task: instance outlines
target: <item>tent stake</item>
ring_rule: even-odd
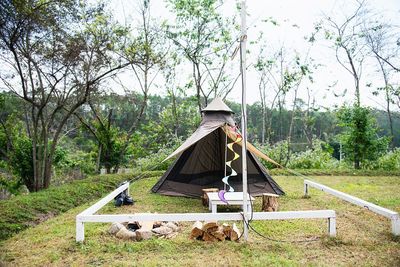
[[[242,150],[242,168],[243,190],[243,215],[245,222],[244,224],[243,237],[246,242],[248,238],[248,224],[247,226],[248,219],[247,204],[248,200],[247,179],[247,137],[246,98],[246,42],[247,38],[246,13],[246,1],[241,1],[241,37],[240,42],[241,64],[242,86],[242,109],[241,128],[243,141]]]

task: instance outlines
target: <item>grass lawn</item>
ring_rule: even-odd
[[[400,238],[394,238],[391,234],[389,220],[356,206],[352,205],[314,189],[310,190],[311,198],[307,199],[302,198],[303,183],[301,179],[291,176],[274,177],[288,194],[279,200],[280,210],[333,209],[337,211],[337,238],[327,238],[327,220],[253,221],[252,226],[269,239],[268,240],[250,231],[249,243],[224,242],[208,243],[188,239],[191,223],[183,223],[181,233],[173,240],[156,239],[140,242],[121,241],[108,234],[107,230],[110,224],[99,224],[89,223],[85,225],[85,241],[82,245],[75,243],[75,216],[96,201],[70,210],[41,224],[23,231],[0,244],[0,265],[21,266],[84,266],[88,265],[139,266],[262,266],[270,265],[297,266],[307,265],[316,266],[400,266]],[[344,176],[332,177],[317,176],[311,179],[393,210],[400,213],[400,177],[372,177]],[[115,208],[110,204],[102,209],[100,213],[118,213],[151,212],[165,213],[180,212],[208,212],[199,199],[168,197],[149,193],[149,190],[159,177],[152,177],[131,184],[131,194],[137,202],[134,206]],[[261,207],[261,201],[258,197],[254,205],[257,212]]]

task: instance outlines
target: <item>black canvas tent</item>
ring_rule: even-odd
[[[203,119],[198,129],[175,151],[166,158],[178,157],[175,161],[159,180],[152,188],[153,192],[165,195],[193,197],[201,197],[203,188],[214,188],[225,189],[222,180],[224,176],[226,159],[230,160],[234,157],[234,153],[226,148],[226,144],[236,140],[236,136],[230,128],[236,125],[232,117],[233,111],[219,98],[215,98],[207,107],[202,110],[203,114]],[[255,156],[256,155],[267,160],[274,162],[247,142],[248,191],[251,195],[256,196],[265,193],[272,193],[280,195],[285,194],[279,186],[268,173],[266,169]],[[233,144],[234,151],[240,155],[239,159],[233,161],[231,166],[239,174],[229,178],[229,184],[237,191],[242,191],[241,143]],[[231,171],[228,166],[226,171],[229,175]]]

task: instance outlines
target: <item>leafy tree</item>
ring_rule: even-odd
[[[48,187],[50,183],[56,148],[64,129],[72,114],[87,101],[91,93],[97,89],[100,82],[130,63],[118,61],[114,51],[118,49],[119,40],[127,33],[124,28],[112,22],[110,16],[106,13],[104,4],[90,6],[86,2],[66,0],[58,1],[19,1],[5,0],[0,3],[0,45],[1,55],[0,59],[3,63],[4,69],[0,75],[0,79],[6,87],[26,103],[26,117],[27,133],[32,142],[33,182],[36,191]]]
[[[192,66],[192,76],[197,98],[199,113],[203,106],[207,106],[209,98],[219,96],[225,98],[232,89],[239,77],[238,75],[227,75],[229,67],[230,56],[233,51],[233,47],[235,43],[234,32],[234,19],[225,18],[220,14],[218,9],[223,5],[222,1],[214,0],[184,1],[180,0],[168,0],[168,3],[176,17],[174,25],[166,25],[167,36],[172,40],[176,47],[179,55],[183,56],[189,61]]]
[[[131,138],[138,129],[143,118],[148,103],[149,92],[160,71],[165,65],[165,58],[169,48],[166,44],[164,36],[160,24],[151,17],[151,9],[150,0],[138,1],[138,6],[140,21],[138,27],[134,28],[136,35],[131,38],[127,39],[128,43],[127,47],[124,52],[125,55],[131,63],[130,66],[135,76],[142,94],[141,101],[139,105],[139,111],[134,119],[129,123],[130,127],[121,144],[119,159],[122,159],[131,141]],[[118,171],[119,163],[115,164],[115,170]],[[126,91],[130,90],[125,87]]]
[[[368,46],[371,51],[373,56],[378,64],[378,69],[382,76],[384,84],[373,93],[376,95],[383,91],[386,104],[386,110],[389,122],[391,138],[391,148],[394,149],[394,132],[391,105],[393,104],[396,97],[396,92],[394,84],[394,72],[399,72],[390,63],[391,58],[397,58],[400,54],[399,48],[395,48],[400,44],[394,45],[393,43],[396,39],[398,33],[393,26],[376,20],[370,22],[364,26],[364,35]]]
[[[375,119],[371,116],[370,109],[356,105],[355,105],[352,107],[342,107],[337,113],[339,124],[343,129],[343,131],[340,135],[341,142],[342,142],[345,155],[347,160],[352,161],[355,169],[360,169],[362,164],[369,160],[375,160],[387,150],[388,143],[389,139],[386,137],[378,137],[378,130]]]
[[[349,15],[344,15],[343,19],[337,18],[337,19],[327,16],[324,19],[325,23],[324,27],[325,33],[325,38],[333,43],[332,48],[334,49],[336,58],[338,62],[352,77],[354,82],[355,96],[356,105],[361,106],[360,82],[365,59],[368,53],[368,49],[366,49],[366,43],[362,34],[362,27],[369,11],[367,9],[365,0],[361,1],[357,0],[353,2],[356,6],[354,11]]]

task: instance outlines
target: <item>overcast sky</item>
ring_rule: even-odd
[[[277,0],[273,1],[265,0],[247,0],[247,23],[249,27],[248,34],[249,41],[256,39],[260,31],[264,31],[264,36],[267,41],[267,46],[272,50],[284,45],[289,53],[297,52],[303,55],[307,52],[310,46],[304,39],[314,28],[314,24],[322,18],[324,13],[336,20],[340,20],[344,15],[349,14],[354,10],[353,0]],[[353,78],[337,63],[334,52],[324,40],[313,45],[310,51],[310,57],[314,58],[316,62],[322,65],[313,75],[314,83],[303,83],[300,90],[300,97],[306,99],[306,86],[310,88],[318,104],[325,107],[332,107],[346,102],[350,102],[354,99]],[[377,74],[372,59],[367,61],[367,65],[364,69],[361,83],[362,91],[361,95],[363,104],[382,108],[384,101],[373,96],[370,89],[364,87],[368,83],[372,83],[372,87],[382,86],[382,78]],[[366,2],[373,12],[380,14],[386,19],[394,23],[400,23],[400,0],[370,0]],[[134,0],[113,0],[112,5],[114,10],[115,18],[122,22],[125,20],[130,21],[135,15]],[[259,100],[257,73],[250,67],[248,71],[248,102],[252,103]],[[153,17],[171,20],[173,18],[162,0],[150,0]],[[225,15],[234,14],[236,1],[227,0],[222,10]],[[237,85],[227,99],[240,102],[240,82]],[[249,45],[248,48],[251,54],[248,59],[249,64],[254,63],[258,52],[258,47]],[[276,27],[270,23],[263,23],[264,18],[272,17],[280,24]],[[340,97],[335,97],[334,94],[341,95],[347,88],[347,93]],[[330,91],[326,90],[332,85],[336,85]],[[156,94],[158,89],[154,88],[151,93]],[[124,78],[130,80],[129,76]],[[400,81],[398,76],[396,80]]]

